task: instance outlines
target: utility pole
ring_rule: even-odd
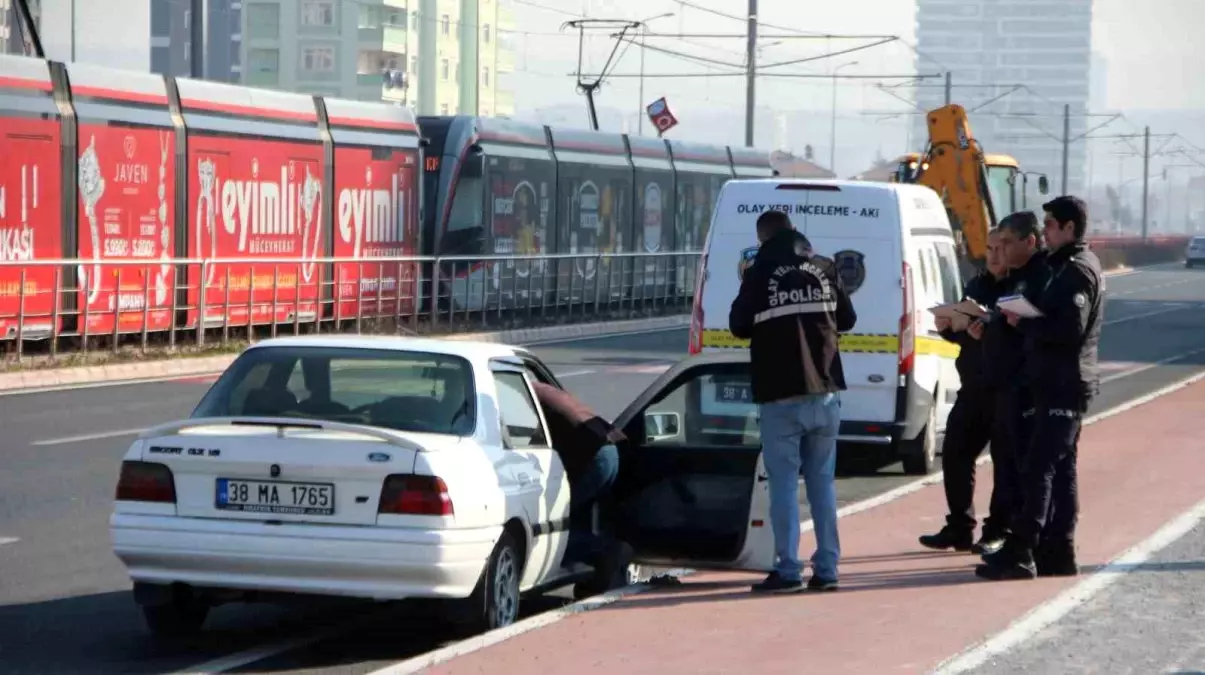
[[[1064,104],[1063,127],[1063,135],[1061,185],[1061,194],[1066,195],[1068,191],[1069,156],[1070,136],[1070,104]]]
[[[638,136],[643,136],[643,121],[646,115],[644,94],[645,76],[645,63],[646,45],[647,25],[642,24],[641,29],[640,62],[639,94],[638,95],[640,108],[638,115]]]
[[[1147,125],[1144,129],[1143,174],[1142,207],[1142,234],[1143,240],[1146,240],[1148,235],[1148,218],[1149,174],[1150,148],[1150,129]]]
[[[945,89],[944,91],[945,105],[949,106],[952,102],[952,73],[949,71],[945,71]]]
[[[204,66],[205,10],[205,0],[190,0],[190,75],[196,79],[203,79],[205,70]]]
[[[756,74],[757,17],[758,7],[757,0],[748,0],[748,20],[747,37],[746,100],[745,146],[751,149],[754,145],[755,84]]]

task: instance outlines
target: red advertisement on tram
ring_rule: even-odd
[[[313,320],[317,314],[321,271],[314,259],[322,255],[321,214],[322,149],[320,145],[262,139],[241,139],[200,135],[189,138],[188,173],[190,203],[188,249],[190,258],[259,258],[295,260],[299,262],[207,264],[204,279],[197,279],[200,269],[190,271],[189,305],[196,308],[201,284],[205,287],[205,325],[247,325],[249,315],[255,324]],[[195,321],[195,309],[190,314],[190,325]]]
[[[44,337],[52,333],[57,266],[16,266],[8,263],[62,258],[60,138],[58,122],[7,116],[0,125],[0,261],[7,263],[0,266],[0,338],[14,339],[18,332],[18,314],[25,316],[23,331],[25,337]]]
[[[145,316],[146,330],[167,330],[172,324],[173,238],[175,187],[174,130],[81,123],[79,127],[78,202],[79,312],[88,334],[113,334],[115,328],[123,333],[142,331]],[[101,265],[102,261],[127,261],[147,261],[146,265]]]
[[[417,183],[418,155],[416,151],[396,149],[381,157],[382,151],[364,147],[335,148],[335,179],[336,193],[333,255],[337,257],[375,258],[418,255],[419,229]],[[334,266],[339,317],[410,315],[414,312],[418,288],[418,263],[341,263]]]

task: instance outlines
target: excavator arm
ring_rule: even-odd
[[[926,185],[942,196],[955,231],[959,233],[965,249],[965,255],[973,265],[981,265],[985,258],[988,232],[998,222],[989,188],[984,153],[977,140],[973,137],[965,109],[958,104],[951,104],[927,113],[929,143],[911,182]]]

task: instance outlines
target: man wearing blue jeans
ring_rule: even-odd
[[[593,507],[602,500],[608,498],[619,470],[619,456],[616,444],[625,440],[623,433],[568,392],[536,381],[533,386],[548,425],[552,443],[561,459],[570,485],[570,538],[564,558],[564,563],[583,562],[608,572],[611,567],[627,565],[625,558],[631,555],[630,546],[595,533],[593,527]]]
[[[760,434],[771,499],[770,517],[777,557],[775,569],[761,582],[751,587],[754,592],[795,592],[803,588],[799,546],[798,478],[802,470],[818,548],[812,557],[813,573],[806,586],[812,590],[837,590],[840,549],[837,524],[835,484],[836,439],[840,422],[840,391],[846,389],[838,345],[838,333],[852,330],[857,317],[832,261],[813,254],[806,237],[796,231],[785,212],[768,211],[759,216],[756,227],[760,244],[755,261],[746,271],[729,316],[730,331],[738,338],[749,339],[753,398],[760,408]]]

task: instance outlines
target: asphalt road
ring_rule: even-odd
[[[129,594],[130,584],[110,549],[107,526],[118,462],[135,430],[188,414],[207,386],[197,382],[163,382],[0,397],[0,615],[0,660],[6,673],[128,673],[188,671],[367,673],[385,665],[436,648],[454,637],[429,622],[407,618],[405,603],[368,611],[358,603],[309,602],[289,607],[231,605],[213,612],[203,636],[175,643],[156,643],[147,634]],[[1106,383],[1093,411],[1104,410],[1205,369],[1205,271],[1168,267],[1112,278],[1101,353]],[[609,417],[615,415],[686,349],[685,330],[542,345],[536,351],[585,401]],[[842,476],[837,492],[842,503],[859,501],[910,481],[895,464],[870,475]],[[563,594],[524,604],[528,613],[543,611],[567,602]],[[324,630],[338,633],[325,639],[310,639]]]
[[[1008,675],[1013,673],[1054,672],[1068,675],[1084,673],[1188,675],[1205,673],[1205,631],[1201,630],[1200,617],[1205,614],[1205,523],[1201,523],[1181,539],[1130,571],[1106,590],[1075,609],[1057,623],[1043,630],[1021,647],[987,663],[976,671],[985,675]]]

